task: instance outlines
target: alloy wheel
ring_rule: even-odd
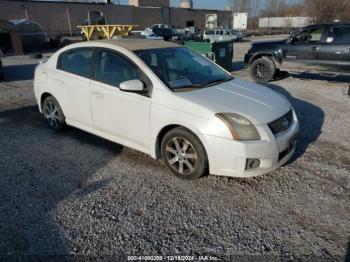
[[[179,173],[185,175],[191,175],[196,168],[198,158],[196,150],[192,144],[188,140],[179,137],[175,137],[168,141],[165,150],[166,154],[166,158],[171,168],[175,171]]]
[[[44,112],[45,112],[45,116],[49,124],[52,128],[58,128],[60,124],[60,116],[59,111],[57,107],[52,101],[48,101],[45,105]]]
[[[258,63],[256,66],[255,72],[256,70],[256,76],[260,79],[262,79],[266,77],[267,73],[267,69],[265,64],[263,63]]]

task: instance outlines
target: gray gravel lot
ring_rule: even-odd
[[[52,256],[81,255],[95,257],[111,257],[120,261],[126,260],[128,255],[213,255],[226,260],[241,258],[270,260],[288,259],[339,261],[350,261],[350,99],[342,93],[350,80],[344,77],[328,78],[310,74],[295,74],[288,78],[267,84],[273,89],[286,95],[295,106],[301,125],[300,141],[297,152],[292,162],[272,173],[258,178],[238,179],[209,176],[197,181],[182,181],[172,176],[164,165],[143,154],[88,134],[73,128],[59,134],[50,131],[36,109],[32,87],[33,70],[38,60],[18,56],[5,58],[5,82],[0,82],[0,257],[9,258],[24,255]],[[235,44],[234,75],[250,79],[248,72],[242,63],[243,56],[250,44],[245,42]]]

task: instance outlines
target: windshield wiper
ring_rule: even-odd
[[[172,89],[176,91],[177,90],[185,89],[190,88],[200,88],[203,86],[200,84],[191,84],[193,85],[189,85],[173,88]]]
[[[202,88],[209,87],[214,85],[219,84],[226,82],[228,82],[234,79],[234,77],[231,77],[223,79],[218,79],[208,82],[204,84],[194,84],[186,86],[179,87],[175,88],[172,89],[176,91],[178,90],[190,88]]]
[[[234,79],[234,77],[230,77],[226,79],[217,79],[209,82],[201,86],[203,87],[207,87],[212,86],[214,85],[223,83],[228,82]]]

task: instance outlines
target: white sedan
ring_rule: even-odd
[[[46,62],[39,65],[35,72],[34,90],[39,109],[51,128],[59,132],[67,124],[109,140],[146,153],[156,159],[162,159],[173,173],[181,178],[190,179],[198,178],[208,174],[236,177],[249,177],[265,174],[274,170],[287,162],[292,156],[295,150],[299,127],[296,115],[290,103],[286,98],[263,86],[237,78],[233,78],[231,74],[197,53],[174,43],[161,41],[126,39],[78,43],[66,47],[58,51]]]

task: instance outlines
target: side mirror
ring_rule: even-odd
[[[123,82],[120,84],[120,88],[122,91],[131,92],[141,92],[145,90],[143,82],[137,79],[133,80],[131,80]]]

